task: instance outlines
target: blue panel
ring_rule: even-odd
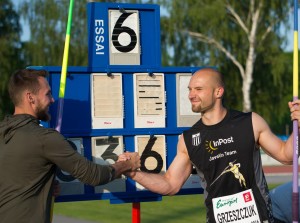
[[[132,67],[120,66],[117,68],[109,68],[73,67],[69,67],[66,85],[65,101],[63,109],[63,115],[61,132],[65,137],[72,138],[82,138],[84,150],[84,155],[87,159],[92,160],[91,138],[95,136],[111,136],[122,135],[124,146],[126,151],[134,152],[135,144],[134,137],[140,135],[165,135],[167,149],[166,152],[166,168],[168,169],[177,152],[177,148],[178,136],[187,128],[177,127],[176,102],[176,73],[192,73],[200,67],[179,67],[157,68],[149,68],[145,69],[135,66]],[[124,100],[124,128],[120,129],[91,129],[91,81],[90,83],[91,73],[107,73],[105,72],[122,73],[122,84]],[[164,73],[165,80],[166,100],[166,128],[134,128],[134,94],[133,77],[134,73]],[[110,199],[112,203],[136,202],[157,201],[161,200],[161,196],[148,191],[137,191],[136,184],[132,179],[126,179],[126,192],[108,193],[96,194],[93,186],[84,185],[84,194],[65,195],[57,198],[56,202],[89,200],[106,199]],[[46,67],[39,67],[39,69],[47,69],[50,75],[49,82],[54,97],[56,101],[50,108],[52,119],[50,123],[50,127],[55,127],[56,121],[57,102],[60,80],[61,67]],[[194,194],[203,192],[202,188],[193,188],[189,189],[183,189],[177,194]]]
[[[181,134],[177,134],[173,135],[167,135],[166,144],[167,142],[167,168],[169,167],[177,153],[177,147],[178,139],[178,135],[180,135]]]
[[[109,19],[108,10],[113,9],[117,10],[121,9],[128,10],[138,10],[140,18],[140,32],[141,62],[140,67],[149,68],[157,67],[161,66],[160,34],[160,10],[159,5],[149,4],[136,4],[114,3],[109,3],[91,2],[87,4],[88,20],[88,59],[90,67],[117,67],[121,65],[109,65]]]
[[[65,94],[63,111],[63,115],[62,119],[63,121],[61,129],[61,133],[65,133],[78,132],[86,133],[90,132],[91,128],[91,122],[90,89],[90,75],[86,73],[81,74],[76,72],[69,72],[67,77]],[[57,113],[56,114],[58,103],[58,95],[60,79],[60,73],[52,73],[51,78],[51,84],[53,96],[55,100],[54,104],[51,106],[52,118],[51,123],[51,127],[55,127],[56,123]]]
[[[130,75],[123,74],[123,86],[124,104],[124,113],[125,111],[124,118],[125,116],[124,125],[125,129],[133,129],[134,127],[134,113],[132,112],[134,108],[133,82],[133,77],[134,76]]]
[[[165,75],[165,83],[167,106],[166,104],[167,110],[167,126],[171,128],[176,128],[177,126],[177,115],[176,100],[177,100],[176,93],[176,73],[171,73],[173,74],[169,74]]]
[[[110,203],[113,204],[131,203],[144,202],[162,201],[162,196],[148,191],[139,191],[141,192],[136,192],[130,193],[130,192],[125,194],[119,195],[121,194],[112,195],[110,199]]]
[[[108,9],[106,4],[102,4],[89,3],[87,4],[88,22],[88,50],[89,66],[93,66],[104,67],[109,64],[109,42],[108,29],[109,31],[108,24]]]
[[[141,65],[147,66],[149,68],[154,67],[161,66],[161,62],[160,33],[160,14],[159,7],[154,5],[152,10],[148,10],[142,11],[140,14],[141,30],[141,43],[142,49]]]

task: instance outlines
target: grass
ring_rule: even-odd
[[[141,216],[141,222],[146,223],[171,223],[194,222],[204,223],[206,218],[206,211],[205,209],[203,195],[195,194],[197,195],[164,196],[162,201],[154,202],[143,202],[140,204]],[[132,222],[132,203],[120,204],[110,204],[108,200],[101,200],[99,201],[91,201],[69,202],[55,203],[54,210],[54,215],[61,215],[78,219],[88,220],[96,222],[107,223],[128,223]],[[269,185],[270,190],[278,185],[277,184],[273,184]]]
[[[152,202],[144,202],[140,203],[141,222],[146,223],[151,223],[155,222],[158,223],[162,222],[167,223],[179,223],[191,221],[201,222],[205,222],[205,210],[203,202],[203,195],[196,194],[198,195],[193,195],[167,196],[163,197],[162,201]],[[110,204],[108,200],[102,200],[100,201],[92,201],[70,202],[55,203],[54,210],[54,215],[61,215],[86,220],[104,223],[128,223],[132,222],[132,203],[120,204]]]

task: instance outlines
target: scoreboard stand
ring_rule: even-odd
[[[88,159],[100,164],[110,164],[115,162],[118,156],[125,151],[138,152],[141,157],[141,170],[161,174],[165,173],[176,154],[178,139],[182,132],[199,120],[199,114],[192,113],[190,103],[188,99],[188,84],[191,74],[202,67],[161,67],[160,38],[160,9],[158,5],[146,4],[128,4],[91,2],[87,4],[88,20],[88,55],[89,63],[88,67],[68,67],[62,120],[61,133],[70,140],[75,150]],[[111,204],[133,202],[133,222],[139,222],[139,202],[152,201],[160,201],[163,196],[150,192],[132,180],[123,176],[108,184],[94,187],[85,185],[65,172],[58,170],[57,177],[61,186],[61,195],[55,199],[59,202],[109,199]],[[43,123],[45,127],[54,127],[58,105],[56,95],[58,96],[61,70],[60,66],[43,66],[38,69],[46,69],[49,73],[49,83],[56,101],[50,110],[52,119],[49,123]],[[198,175],[192,174],[178,194],[194,194],[203,193]]]

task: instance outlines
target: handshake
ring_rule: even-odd
[[[110,166],[114,168],[115,174],[114,178],[116,178],[120,177],[121,174],[123,174],[129,177],[134,177],[136,172],[141,166],[141,162],[139,154],[136,152],[126,152],[118,156],[118,160],[113,164]]]

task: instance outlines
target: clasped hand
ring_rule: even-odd
[[[292,102],[289,102],[288,104],[290,109],[291,115],[291,120],[297,120],[298,122],[298,128],[300,128],[300,106],[299,106],[300,104],[300,100],[296,100]]]
[[[131,162],[131,167],[130,171],[135,171],[140,168],[141,164],[140,157],[138,153],[136,152],[126,152],[120,155],[119,156],[117,162],[127,161]]]

